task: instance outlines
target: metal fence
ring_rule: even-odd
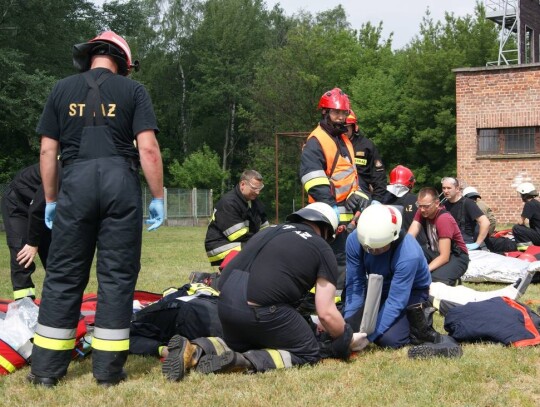
[[[211,217],[213,209],[212,194],[212,190],[193,188],[195,189],[164,188],[165,208],[165,224],[171,226],[189,226],[206,225]],[[142,191],[143,207],[143,215],[145,219],[148,217],[148,207],[152,199],[149,189],[145,186]],[[8,184],[0,184],[0,197],[1,197]],[[0,230],[3,230],[3,223],[0,216]]]

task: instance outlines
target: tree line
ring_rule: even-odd
[[[414,39],[401,49],[392,49],[393,36],[382,37],[384,18],[377,24],[367,23],[353,30],[342,5],[313,15],[304,11],[288,17],[278,5],[269,9],[263,0],[149,0],[107,1],[100,7],[86,0],[0,0],[0,183],[8,181],[16,170],[39,160],[39,139],[35,129],[48,93],[56,80],[74,73],[70,56],[73,44],[84,42],[106,29],[111,29],[124,36],[131,46],[133,58],[141,62],[141,70],[131,76],[146,86],[152,98],[160,129],[158,137],[163,153],[166,186],[186,188],[213,188],[217,196],[236,182],[243,169],[254,168],[263,173],[266,185],[275,185],[274,134],[281,132],[310,132],[320,118],[316,106],[323,91],[339,86],[349,95],[363,132],[377,144],[388,170],[399,163],[413,169],[419,185],[437,185],[442,176],[454,174],[456,165],[455,67],[483,66],[498,57],[498,28],[486,19],[483,5],[479,2],[471,14],[461,18],[447,13],[443,21],[434,21],[427,9]],[[279,158],[280,203],[300,199],[297,161],[300,148],[297,143],[284,143]],[[262,192],[263,201],[272,208],[275,204],[272,187]]]

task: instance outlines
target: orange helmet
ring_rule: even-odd
[[[89,41],[88,42],[74,45],[73,50],[73,61],[75,68],[81,72],[89,71],[91,64],[91,56],[96,55],[108,55],[114,58],[118,66],[118,73],[126,77],[130,72],[133,67],[137,72],[139,64],[137,60],[133,65],[132,63],[130,47],[124,38],[112,31],[105,31]]]
[[[319,109],[332,109],[350,111],[350,104],[348,96],[339,88],[335,88],[331,90],[324,93],[321,97],[318,106]]]
[[[414,176],[411,170],[404,166],[398,164],[390,173],[390,185],[397,184],[404,185],[410,189],[414,186],[415,182]]]
[[[345,124],[347,125],[354,124],[354,131],[357,132],[359,128],[357,120],[357,117],[352,109],[351,108],[349,115],[347,116]]]

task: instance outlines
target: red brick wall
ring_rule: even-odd
[[[515,189],[515,183],[524,175],[523,181],[530,181],[540,189],[540,154],[501,156],[477,156],[477,129],[534,126],[540,127],[540,64],[530,64],[499,67],[471,68],[456,69],[456,92],[457,146],[457,177],[478,189],[484,201],[495,213],[498,223],[515,223],[520,215],[523,204]],[[539,151],[540,142],[538,132],[536,138],[537,151]]]

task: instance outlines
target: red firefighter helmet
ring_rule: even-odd
[[[82,72],[89,70],[91,65],[91,56],[96,55],[108,55],[114,58],[118,66],[118,74],[126,76],[130,73],[131,67],[138,71],[138,61],[132,64],[131,50],[124,38],[112,31],[105,31],[89,41],[88,42],[74,45],[73,50],[73,61],[75,68]]]
[[[404,185],[410,189],[414,186],[415,182],[414,175],[411,170],[404,166],[398,164],[390,173],[390,185],[397,184]]]
[[[354,124],[354,131],[357,132],[359,127],[358,126],[357,117],[353,110],[351,109],[348,116],[347,116],[345,124],[348,125]]]
[[[348,96],[339,88],[335,88],[331,90],[324,93],[321,97],[318,106],[319,109],[332,109],[350,111],[350,102]]]

